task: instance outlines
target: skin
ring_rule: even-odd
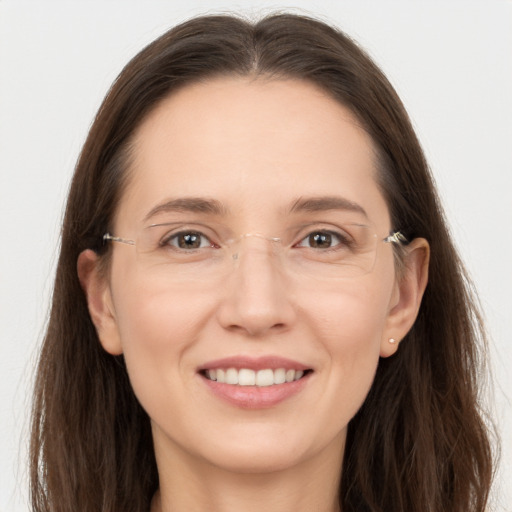
[[[78,260],[78,271],[102,345],[110,354],[124,354],[133,389],[151,419],[161,486],[152,504],[152,512],[177,510],[246,511],[335,511],[347,426],[368,394],[380,357],[390,357],[399,347],[388,339],[401,340],[414,322],[427,281],[428,243],[418,239],[408,246],[404,275],[397,279],[392,244],[380,244],[373,270],[349,281],[314,280],[287,273],[268,249],[268,242],[258,237],[245,240],[233,271],[222,278],[198,282],[172,278],[138,257],[136,247],[115,243],[109,276],[99,273],[97,255],[85,250]],[[388,208],[374,178],[376,172],[372,141],[348,110],[310,84],[293,80],[257,80],[224,77],[184,88],[163,101],[137,129],[129,184],[119,205],[114,225],[115,235],[136,239],[151,208],[171,198],[214,198],[225,208],[214,219],[232,234],[262,233],[269,238],[314,216],[314,222],[336,223],[338,211],[288,213],[298,198],[339,195],[363,207],[381,239],[391,231]],[[295,360],[314,370],[300,392],[272,407],[256,409],[241,408],[215,396],[197,371],[205,362],[236,355],[249,356],[273,355]],[[172,219],[206,223],[206,213],[172,213]]]

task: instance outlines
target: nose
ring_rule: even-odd
[[[252,337],[260,337],[272,332],[279,332],[290,328],[295,319],[295,312],[291,298],[289,286],[282,271],[280,257],[273,251],[272,244],[264,240],[251,240],[242,249],[233,254],[233,269],[226,281],[223,298],[218,310],[218,320],[223,327],[231,331],[238,331]]]

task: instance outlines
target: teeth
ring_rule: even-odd
[[[274,374],[273,370],[269,369],[265,369],[263,370],[259,370],[256,375],[256,385],[262,387],[266,386],[270,386],[274,384]]]
[[[239,376],[237,370],[233,368],[230,368],[226,370],[225,378],[225,382],[228,384],[236,385],[239,381]]]
[[[248,386],[255,385],[256,376],[254,371],[249,369],[241,369],[239,372],[239,385],[244,386]]]
[[[286,382],[286,372],[284,369],[280,368],[281,369],[274,370],[274,383],[277,384],[281,384],[285,382]]]
[[[228,368],[226,369],[210,369],[205,372],[205,376],[210,380],[233,385],[266,387],[276,384],[288,383],[299,379],[304,375],[304,371],[298,370],[279,368],[274,370],[270,369],[265,369],[257,371],[245,368],[238,370],[234,368]]]

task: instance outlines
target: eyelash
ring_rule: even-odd
[[[196,250],[206,248],[218,248],[218,246],[212,242],[208,237],[199,231],[191,230],[187,230],[185,231],[181,231],[167,236],[162,240],[160,244],[162,247],[166,247],[170,246],[178,250]],[[180,237],[188,236],[197,236],[207,241],[207,244],[203,245],[201,241],[200,247],[194,247],[190,249],[186,249],[179,246],[178,238]],[[175,239],[176,243],[171,243]]]
[[[318,235],[327,236],[337,240],[335,244],[325,248],[318,248],[325,250],[335,250],[341,246],[349,247],[351,244],[348,236],[336,231],[318,229],[320,230],[315,230],[309,233],[296,244],[292,247],[305,247],[309,249],[315,249],[314,247],[301,245],[301,244],[309,238],[311,244],[311,237],[318,236]]]
[[[219,248],[219,246],[213,242],[204,234],[199,231],[193,230],[187,230],[171,234],[163,239],[160,244],[161,247],[167,247],[171,246],[177,250],[192,251],[207,248]],[[351,243],[348,235],[335,231],[318,229],[307,233],[301,240],[291,247],[298,248],[316,249],[318,248],[312,247],[307,245],[303,245],[305,241],[319,235],[328,237],[337,240],[337,244],[327,247],[317,249],[321,250],[327,251],[330,250],[335,250],[339,246],[350,247]],[[201,241],[200,246],[188,249],[179,246],[178,239],[187,235],[200,237],[207,242],[205,244]],[[177,243],[172,243],[174,241]]]

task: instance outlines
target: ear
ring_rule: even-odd
[[[391,302],[383,338],[381,342],[380,357],[389,357],[397,351],[399,343],[407,334],[415,322],[428,280],[428,272],[430,249],[428,242],[422,238],[416,238],[406,248],[406,253],[404,257],[404,264],[396,283]]]
[[[111,293],[107,277],[100,270],[100,263],[98,255],[93,251],[89,249],[80,253],[77,263],[77,270],[80,283],[83,290],[86,296],[89,312],[96,329],[100,342],[105,350],[112,355],[118,355],[122,353],[122,348],[113,305]]]

